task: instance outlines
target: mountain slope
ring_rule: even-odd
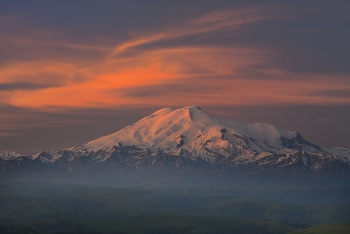
[[[0,151],[0,158],[3,159],[7,160],[12,159],[13,159],[17,158],[21,156],[22,155],[12,151]]]
[[[191,106],[175,110],[169,108],[165,108],[160,110],[130,126],[127,127],[116,133],[98,139],[90,142],[83,146],[90,150],[95,151],[102,149],[109,149],[117,145],[131,146],[135,145],[139,148],[147,148],[154,152],[160,150],[167,154],[176,155],[180,155],[185,152],[193,158],[201,157],[211,162],[215,162],[214,156],[220,155],[227,157],[245,148],[255,152],[261,153],[270,149],[275,152],[283,148],[276,140],[282,137],[288,139],[292,139],[298,134],[295,132],[288,132],[268,124],[256,124],[248,125],[240,123],[234,121],[213,119],[195,106]]]
[[[307,141],[297,132],[283,130],[273,125],[261,123],[247,124],[225,119],[216,119],[206,114],[198,106],[189,106],[178,109],[164,108],[113,134],[91,141],[84,145],[65,149],[44,151],[29,158],[20,157],[15,159],[2,158],[3,171],[17,167],[24,163],[30,168],[32,164],[36,167],[54,168],[65,166],[71,171],[74,167],[103,167],[113,171],[121,167],[148,170],[167,171],[165,170],[180,171],[184,168],[196,170],[209,170],[224,173],[228,171],[249,175],[260,174],[281,174],[289,176],[350,176],[350,150],[343,148],[324,149]]]

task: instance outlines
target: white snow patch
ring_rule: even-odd
[[[16,153],[12,151],[0,151],[0,158],[4,160],[10,160],[15,159],[21,156],[23,156],[23,155]]]
[[[101,149],[110,149],[116,146],[136,146],[143,149],[147,148],[153,151],[159,149],[166,153],[178,155],[180,148],[188,151],[196,157],[201,157],[208,162],[216,159],[209,159],[214,155],[207,151],[214,152],[223,156],[228,157],[237,152],[242,152],[246,150],[253,150],[259,153],[270,152],[265,154],[270,154],[278,151],[283,148],[278,142],[281,136],[290,139],[295,138],[296,132],[285,131],[273,125],[260,123],[250,124],[245,124],[232,120],[212,118],[201,110],[196,106],[189,106],[178,109],[164,108],[115,133],[89,142],[81,147],[89,151],[97,151]],[[250,158],[254,154],[248,154]],[[261,154],[257,159],[265,155]]]

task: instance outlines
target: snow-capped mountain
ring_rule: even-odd
[[[290,175],[303,175],[314,176],[319,174],[336,175],[350,175],[350,150],[341,147],[330,149],[322,148],[307,141],[297,132],[283,130],[271,124],[260,123],[248,124],[242,123],[232,120],[214,118],[206,114],[198,106],[190,106],[178,109],[164,108],[113,134],[96,139],[84,145],[65,149],[43,151],[35,156],[14,158],[2,157],[3,171],[16,161],[18,165],[25,163],[28,167],[32,165],[50,167],[69,166],[70,170],[78,165],[111,166],[115,167],[124,166],[138,169],[153,168],[160,170],[167,168],[180,169],[184,167],[203,167],[220,171],[229,171],[242,170],[248,174],[273,173],[282,173]]]
[[[16,152],[10,151],[0,151],[0,159],[7,160],[11,159],[15,159],[21,156],[21,154],[17,154]]]

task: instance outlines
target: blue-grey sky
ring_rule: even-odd
[[[41,150],[74,146],[113,132],[164,106],[178,107],[196,104],[213,116],[236,119],[245,122],[269,122],[288,130],[297,130],[313,143],[328,147],[341,146],[350,148],[350,1],[219,1],[39,1],[12,1],[0,1],[0,150],[11,150],[27,154],[37,153]]]

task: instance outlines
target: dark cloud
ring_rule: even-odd
[[[22,82],[15,82],[13,83],[0,83],[0,92],[3,91],[21,90],[26,90],[41,89],[49,87],[51,87],[43,84],[32,83]]]
[[[325,96],[332,97],[337,97],[350,98],[350,87],[347,88],[349,89],[339,90],[326,90],[314,92],[315,95]]]
[[[175,95],[187,96],[216,93],[221,89],[206,83],[206,81],[212,81],[214,77],[201,77],[199,78],[195,78],[187,79],[183,78],[178,80],[175,79],[170,82],[164,84],[160,84],[144,86],[134,87],[119,89],[111,90],[110,92],[127,97],[138,98],[142,99],[143,98],[158,97],[158,98]],[[219,77],[215,77],[215,78],[219,80]]]
[[[52,60],[69,63],[83,56],[85,61],[93,59],[102,58],[113,44],[110,40],[100,41],[98,37],[87,36],[83,39],[74,37],[74,34],[70,34],[66,32],[53,31],[49,29],[39,29],[25,23],[20,24],[16,21],[14,22],[10,22],[9,25],[0,26],[0,65],[6,65],[11,62],[40,60],[43,61]],[[2,18],[0,16],[0,25],[2,22]]]

